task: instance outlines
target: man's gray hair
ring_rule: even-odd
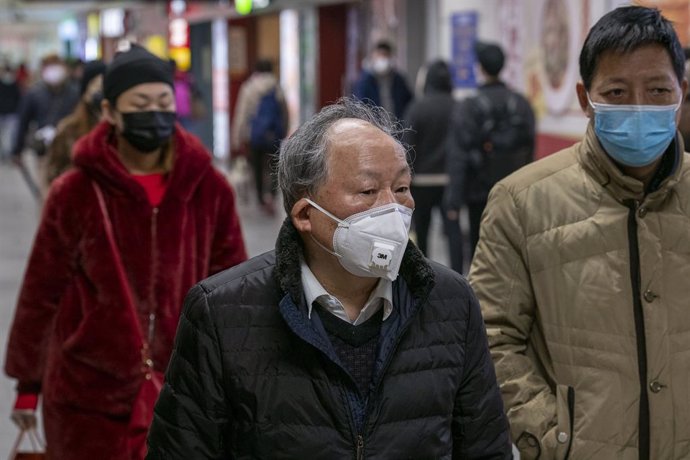
[[[305,195],[312,195],[327,179],[328,130],[337,122],[344,119],[358,119],[369,123],[392,137],[400,146],[403,152],[407,150],[400,140],[404,131],[399,122],[393,120],[386,110],[377,106],[372,106],[349,97],[345,97],[338,100],[335,104],[327,106],[302,125],[287,139],[281,145],[277,167],[278,184],[282,192],[285,211],[289,216],[295,203]]]

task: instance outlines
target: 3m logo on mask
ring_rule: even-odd
[[[373,246],[371,256],[371,267],[376,269],[383,270],[387,270],[390,265],[394,255],[395,247],[392,245],[384,243],[385,242],[376,241]]]

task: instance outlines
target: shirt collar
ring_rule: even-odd
[[[384,322],[392,312],[393,307],[392,302],[392,282],[384,278],[379,278],[379,281],[366,302],[364,307],[357,318],[353,322],[349,319],[341,302],[334,296],[327,292],[317,279],[304,260],[300,261],[301,280],[303,289],[307,304],[309,318],[311,318],[314,301],[318,302],[319,304],[337,317],[356,326],[364,322],[371,317],[383,306],[383,318]]]

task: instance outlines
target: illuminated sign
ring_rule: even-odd
[[[252,11],[265,8],[269,6],[271,2],[270,0],[235,0],[235,8],[237,12],[241,15],[249,15]]]

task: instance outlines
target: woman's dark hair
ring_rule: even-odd
[[[659,44],[667,50],[679,83],[684,77],[684,51],[670,21],[663,17],[657,9],[635,6],[618,8],[604,15],[590,30],[584,44],[579,58],[580,72],[585,88],[589,91],[597,66],[599,57],[606,51],[611,51],[619,53],[629,53],[644,45]]]

